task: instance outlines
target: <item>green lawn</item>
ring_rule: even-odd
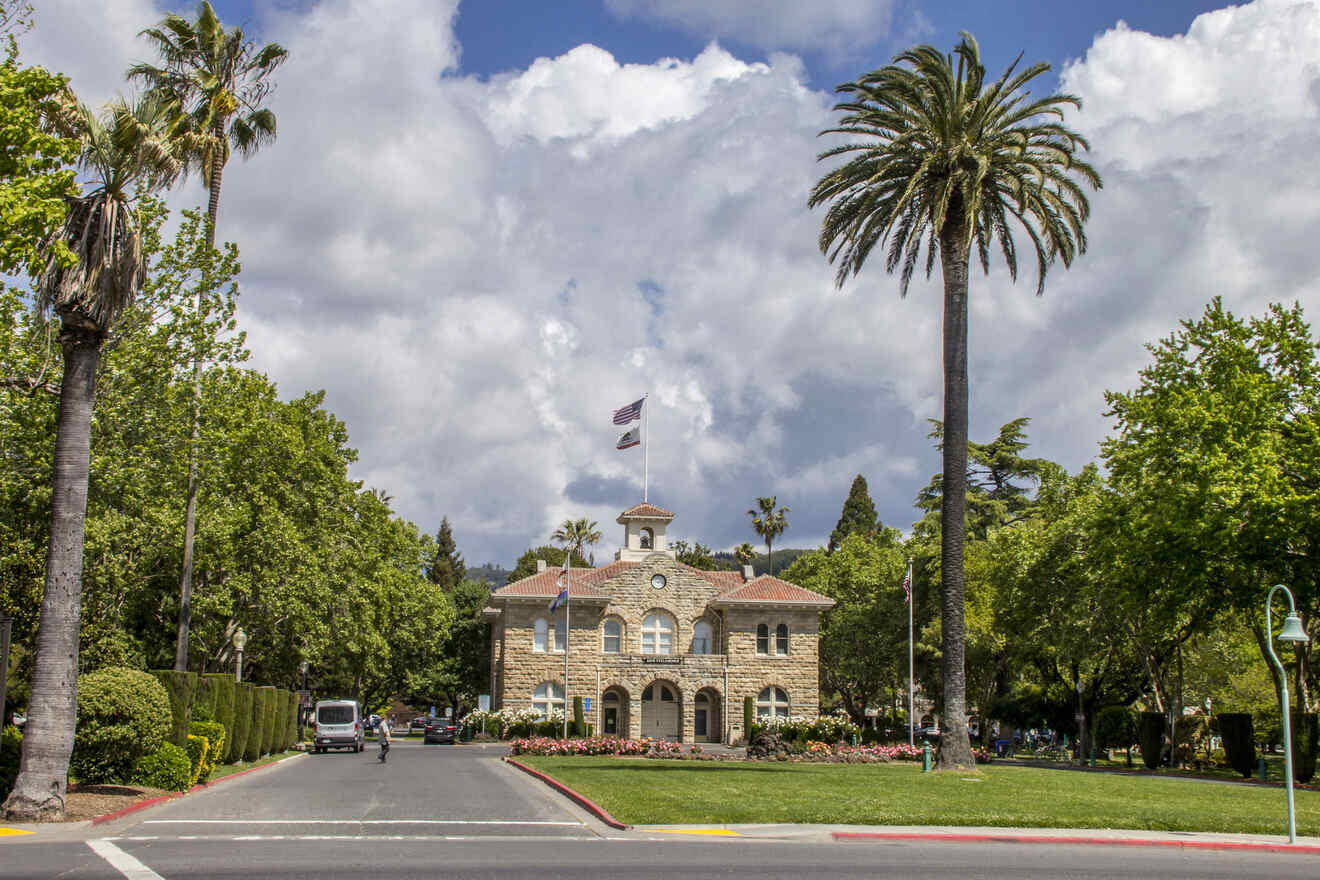
[[[1101,828],[1277,834],[1286,834],[1286,802],[1283,788],[992,765],[983,766],[977,774],[940,773],[922,774],[919,765],[904,763],[859,765],[792,763],[670,761],[640,759],[521,756],[517,759],[559,780],[599,804],[620,821],[630,824],[755,824],[766,823]],[[1298,834],[1320,836],[1320,792],[1297,790],[1296,817]]]

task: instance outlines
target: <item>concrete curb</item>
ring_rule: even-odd
[[[1315,845],[1234,841],[1099,837],[1056,835],[935,832],[832,832],[831,836],[835,841],[869,840],[995,843],[1010,843],[1115,846],[1132,847],[1160,847],[1220,851],[1247,851],[1320,855],[1320,847]]]
[[[548,776],[509,756],[504,756],[502,760],[522,771],[542,781],[574,801],[597,817],[601,821],[610,827],[619,830],[628,830],[632,827],[618,821],[605,810],[594,802],[567,786]]]
[[[272,767],[305,755],[305,751],[256,767],[234,773],[209,782],[197,784],[185,791],[173,793],[141,801],[107,814],[92,818],[89,822],[93,825],[99,825],[167,801],[178,799],[192,793],[210,788],[227,781]]]

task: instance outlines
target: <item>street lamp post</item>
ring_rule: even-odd
[[[236,652],[236,667],[235,678],[236,682],[242,682],[242,667],[243,653],[247,640],[247,636],[240,626],[232,637],[232,642]]]
[[[1302,627],[1300,619],[1296,613],[1293,595],[1285,585],[1277,584],[1270,589],[1266,604],[1266,646],[1269,656],[1279,673],[1281,686],[1282,723],[1287,801],[1289,843],[1295,843],[1296,839],[1289,699],[1287,673],[1272,647],[1273,636],[1271,614],[1272,599],[1276,591],[1282,590],[1288,596],[1289,612],[1278,638],[1279,642],[1305,643],[1309,640]]]

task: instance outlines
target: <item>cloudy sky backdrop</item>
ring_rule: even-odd
[[[1013,417],[1030,416],[1032,452],[1076,469],[1094,459],[1107,430],[1102,391],[1131,388],[1152,342],[1219,294],[1235,312],[1258,314],[1269,300],[1301,301],[1315,318],[1320,282],[1320,176],[1314,169],[1320,112],[1320,0],[1264,0],[1220,10],[1200,3],[912,2],[905,0],[570,0],[554,3],[501,0],[232,0],[215,4],[226,22],[291,50],[271,102],[280,122],[276,144],[227,168],[217,233],[239,245],[244,266],[240,307],[254,359],[288,398],[321,387],[361,453],[354,476],[393,495],[398,512],[432,533],[446,514],[469,563],[509,563],[566,517],[589,516],[605,526],[596,559],[610,558],[622,534],[613,518],[641,497],[642,450],[615,451],[611,409],[650,393],[650,500],[678,513],[671,532],[722,549],[755,538],[744,510],[770,493],[792,509],[782,546],[816,546],[829,535],[854,475],[864,474],[885,523],[907,529],[915,494],[940,467],[925,420],[941,416],[940,279],[915,284],[906,300],[878,261],[840,292],[815,243],[823,211],[805,208],[837,84],[881,64],[915,41],[950,49],[964,27],[977,34],[994,76],[1020,52],[1055,65],[1047,84],[1080,95],[1085,105],[1069,122],[1088,136],[1106,187],[1092,198],[1091,250],[1068,271],[1056,266],[1040,299],[1030,270],[1014,285],[1001,266],[971,279],[971,436],[985,441]],[[37,0],[36,28],[22,40],[23,60],[62,71],[92,104],[123,90],[122,71],[150,55],[137,33],[172,9],[193,17],[194,5],[136,0]],[[176,208],[205,202],[193,183],[171,194]]]

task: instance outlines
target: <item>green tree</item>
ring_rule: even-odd
[[[1036,251],[1039,295],[1051,262],[1060,257],[1066,266],[1087,247],[1083,225],[1089,214],[1089,203],[1073,174],[1098,190],[1101,177],[1077,155],[1088,143],[1062,124],[1064,107],[1081,105],[1076,97],[1058,94],[1032,100],[1023,86],[1050,69],[1042,62],[1015,74],[1016,62],[996,81],[987,83],[976,40],[965,32],[951,55],[927,45],[900,52],[891,64],[835,89],[850,98],[835,106],[845,114],[837,127],[826,130],[852,139],[821,154],[818,159],[852,156],[816,183],[808,200],[811,207],[831,202],[818,237],[821,250],[838,263],[837,285],[859,273],[875,245],[887,245],[886,270],[900,269],[900,292],[905,295],[925,240],[927,276],[939,258],[944,282],[944,423],[941,561],[942,670],[945,732],[938,752],[941,768],[973,765],[966,729],[963,560],[968,414],[967,343],[968,273],[972,244],[987,274],[991,247],[997,238],[1011,276],[1017,278],[1017,254],[1010,222],[1019,224]]]
[[[598,528],[598,523],[583,517],[576,520],[566,519],[550,538],[570,550],[578,557],[582,556],[585,548],[593,545],[601,540],[602,534]]]
[[[738,563],[744,566],[751,565],[756,556],[756,552],[754,546],[749,542],[745,542],[734,548],[734,556]]]
[[[561,567],[567,554],[571,553],[572,567],[583,568],[589,567],[587,559],[578,552],[549,545],[544,545],[529,549],[519,556],[514,568],[508,577],[508,584],[536,574],[538,560],[544,560],[549,568]]]
[[[833,552],[839,548],[846,537],[852,534],[870,535],[877,528],[878,520],[874,504],[869,495],[866,480],[859,473],[853,481],[849,494],[844,503],[840,518],[830,537],[827,547],[828,552]]]
[[[287,50],[274,42],[257,49],[239,26],[226,30],[209,2],[202,0],[195,24],[176,14],[168,14],[157,27],[140,32],[151,42],[161,60],[160,66],[140,62],[129,68],[128,78],[142,83],[173,108],[173,138],[175,150],[184,157],[186,170],[197,170],[208,190],[208,242],[213,245],[224,169],[233,148],[246,157],[276,138],[277,119],[265,103],[273,86],[270,76],[288,56]],[[200,412],[202,356],[194,358],[194,411],[192,416],[175,668],[187,670],[198,482],[197,450],[200,440]]]
[[[434,552],[426,567],[426,576],[429,581],[440,586],[448,592],[465,579],[466,571],[462,557],[459,553],[447,517],[442,517],[442,522],[436,534]]]
[[[752,524],[755,531],[765,542],[769,559],[769,574],[774,575],[772,542],[790,526],[785,516],[791,511],[787,506],[776,509],[777,496],[763,496],[757,498],[757,507],[748,510],[747,514],[752,517]]]
[[[711,548],[697,541],[690,544],[685,540],[680,539],[671,542],[670,547],[674,551],[677,561],[701,570],[715,570],[716,564]]]
[[[54,455],[51,520],[41,618],[30,705],[32,723],[26,731],[20,773],[3,808],[9,820],[61,819],[76,712],[76,676],[86,508],[90,462],[91,423],[97,366],[107,334],[137,294],[143,278],[142,243],[130,196],[134,187],[166,184],[178,168],[158,139],[139,139],[127,144],[115,136],[125,121],[149,125],[163,119],[159,102],[144,98],[131,108],[121,102],[111,107],[103,121],[81,104],[64,119],[83,144],[79,167],[87,177],[87,192],[72,201],[58,239],[78,257],[74,265],[66,265],[52,247],[37,286],[37,309],[58,315],[64,363]]]

